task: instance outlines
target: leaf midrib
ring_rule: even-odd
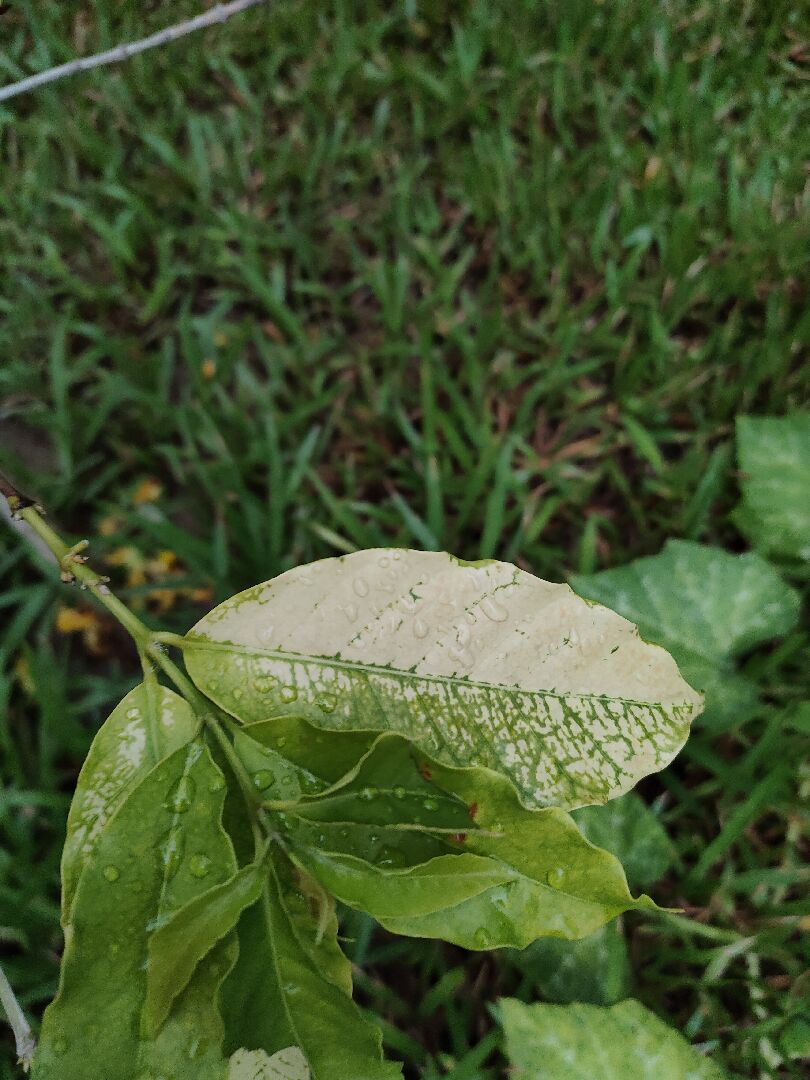
[[[324,656],[281,650],[269,650],[232,642],[218,642],[187,635],[184,640],[187,646],[195,649],[241,653],[290,663],[315,664],[368,675],[384,675],[405,680],[431,682],[455,687],[461,686],[488,691],[499,691],[510,694],[518,694],[529,698],[544,697],[565,701],[574,698],[585,701],[620,702],[627,705],[637,705],[642,707],[691,704],[685,699],[672,700],[668,702],[655,701],[593,693],[561,692],[550,690],[530,690],[515,684],[490,683],[471,679],[465,676],[449,676],[409,671],[380,664],[376,665]]]

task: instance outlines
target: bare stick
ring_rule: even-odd
[[[31,1062],[36,1045],[32,1031],[23,1012],[18,1003],[6,976],[0,966],[0,1003],[12,1028],[15,1040],[18,1059],[23,1068],[27,1072]]]
[[[90,70],[94,68],[120,62],[140,53],[176,40],[193,32],[217,23],[223,23],[231,17],[266,0],[232,0],[232,2],[221,4],[187,21],[174,25],[140,40],[118,46],[109,50],[60,65],[0,88],[0,102],[71,75]]]

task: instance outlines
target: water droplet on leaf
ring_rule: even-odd
[[[485,949],[491,946],[493,940],[491,934],[483,927],[476,930],[473,936],[473,942],[476,948]]]
[[[117,881],[120,877],[120,871],[118,867],[114,865],[106,865],[103,870],[103,875],[106,881],[113,883]]]
[[[194,780],[188,776],[183,776],[173,784],[168,793],[164,804],[165,808],[175,813],[185,813],[190,809],[194,798],[196,787]]]
[[[253,784],[258,790],[262,791],[268,788],[274,783],[275,777],[273,772],[267,769],[263,769],[256,772],[253,776]]]
[[[293,686],[282,686],[280,693],[281,702],[290,703],[296,700],[298,696],[298,690]]]
[[[212,866],[212,861],[210,857],[203,853],[197,853],[192,855],[189,861],[189,871],[196,879],[202,879],[208,875]]]
[[[402,800],[406,798],[407,792],[405,788],[401,785],[398,785],[393,788],[393,793],[396,799]]]
[[[372,801],[378,794],[378,789],[373,786],[367,786],[362,789],[359,794],[359,798],[363,801]]]
[[[561,867],[557,867],[549,870],[546,875],[546,880],[549,885],[556,888],[560,888],[563,884],[565,880],[566,874],[565,870]]]
[[[491,597],[485,597],[479,605],[484,615],[492,621],[498,623],[506,621],[508,617],[508,610]]]
[[[413,626],[413,632],[415,636],[420,639],[424,639],[429,632],[429,628],[426,622],[418,616],[414,621]]]
[[[326,692],[318,695],[315,700],[315,704],[323,711],[329,713],[333,712],[337,704],[337,699],[335,695],[331,693]]]

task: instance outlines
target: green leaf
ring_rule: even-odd
[[[234,928],[242,911],[259,899],[266,870],[262,862],[243,868],[226,881],[193,898],[153,932],[149,939],[147,989],[141,1025],[147,1037],[153,1038],[167,1017],[175,999],[188,984],[200,960],[224,937]],[[207,855],[195,863],[197,873],[208,869]]]
[[[774,569],[757,554],[733,555],[721,550],[685,541],[670,540],[658,555],[640,559],[626,566],[589,576],[577,576],[571,581],[578,594],[609,606],[636,623],[642,635],[670,650],[688,681],[706,693],[705,724],[724,728],[747,718],[756,706],[756,688],[736,672],[734,660],[758,645],[788,633],[797,624],[799,595],[784,583]]]
[[[175,1074],[178,1062],[191,1061],[195,1080],[221,1080],[224,1069],[221,1044],[224,1032],[217,1005],[217,989],[235,960],[235,939],[222,940],[201,962],[154,1041],[139,1037],[141,1014],[146,994],[148,946],[151,929],[215,884],[228,880],[237,869],[231,843],[219,824],[226,790],[224,779],[203,743],[195,742],[177,750],[157,764],[127,795],[97,838],[80,878],[69,920],[58,995],[45,1014],[34,1070],[35,1080],[86,1080],[90,1053],[94,1076],[128,1080]]]
[[[530,979],[535,989],[549,1000],[558,1003],[583,1002],[599,1005],[609,1005],[629,996],[631,981],[631,968],[620,920],[616,920],[581,940],[569,941],[547,938],[536,941],[523,950],[512,953],[508,958],[520,971]]]
[[[270,1055],[293,1044],[301,1049],[308,1063],[313,1080],[394,1080],[401,1075],[400,1067],[383,1061],[379,1031],[364,1020],[351,998],[351,967],[336,943],[337,925],[333,901],[278,855],[273,861],[259,903],[245,911],[239,925],[240,959],[223,989],[223,1007],[230,1044],[234,1048],[262,1049]]]
[[[735,514],[737,522],[756,547],[765,553],[810,561],[810,413],[804,412],[781,418],[738,417],[737,422],[737,446],[743,499]]]
[[[199,726],[188,704],[172,691],[150,680],[134,688],[116,707],[96,734],[80,773],[68,816],[67,835],[62,856],[62,923],[67,923],[79,878],[105,826],[129,792],[157,763],[194,738]]]
[[[585,807],[572,812],[572,816],[583,835],[593,844],[613,853],[623,865],[630,887],[649,887],[664,875],[671,864],[674,852],[668,836],[659,819],[636,793],[629,793],[603,806]]]
[[[235,1052],[230,1059],[227,1080],[310,1080],[311,1075],[304,1056],[298,1048],[288,1048],[277,1053],[270,1057],[263,1051],[248,1051],[241,1049]]]
[[[377,815],[378,829],[391,828],[392,809],[408,818],[406,799],[388,801],[391,780],[403,776],[406,793],[416,774],[431,794],[417,793],[422,811],[419,828],[448,828],[445,841],[454,851],[408,869],[389,869],[353,855],[331,852],[290,826],[287,838],[296,859],[330,892],[350,906],[369,912],[391,931],[411,936],[438,937],[470,949],[524,946],[542,935],[575,938],[587,935],[624,910],[656,906],[646,897],[632,899],[619,860],[585,840],[568,814],[556,808],[531,811],[523,807],[509,780],[483,769],[452,769],[424,757],[408,766],[409,743],[398,735],[382,735],[349,784],[301,802],[289,815],[315,814],[365,781],[358,800],[339,814],[350,844],[355,826],[350,814],[362,805],[364,814]]]
[[[530,1080],[541,1077],[557,1080],[665,1080],[723,1080],[724,1072],[710,1060],[699,1055],[679,1033],[669,1027],[637,1001],[627,1000],[606,1008],[588,1004],[562,1005],[541,1004],[527,1005],[515,999],[500,999],[499,1008],[506,1037],[507,1055],[513,1067],[515,1078]]]
[[[508,564],[491,561],[467,565],[443,553],[379,549],[335,558],[295,569],[231,598],[204,618],[185,639],[187,669],[201,690],[243,722],[259,721],[279,713],[296,713],[323,729],[397,731],[448,765],[484,765],[510,778],[526,804],[573,806],[603,802],[631,788],[641,777],[666,765],[682,746],[700,702],[665,652],[641,642],[632,625],[606,609],[580,601],[567,586],[546,583]]]

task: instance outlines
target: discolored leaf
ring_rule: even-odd
[[[136,687],[119,703],[96,734],[80,773],[68,816],[67,835],[62,856],[62,922],[66,925],[80,875],[92,852],[104,827],[129,792],[157,763],[194,738],[199,726],[188,704],[176,694],[151,679]]]
[[[258,903],[244,913],[238,931],[241,949],[239,961],[223,990],[223,1008],[231,1046],[263,1050],[270,1055],[291,1045],[298,1046],[306,1058],[313,1080],[394,1080],[402,1074],[399,1066],[383,1061],[379,1032],[363,1018],[351,999],[351,968],[336,941],[337,925],[333,901],[277,854]]]
[[[304,1056],[298,1048],[288,1048],[270,1056],[263,1051],[248,1051],[241,1049],[235,1052],[230,1059],[227,1080],[310,1080],[311,1075]]]
[[[695,1051],[683,1037],[635,1000],[628,1000],[606,1008],[586,1004],[564,1005],[539,1004],[529,1005],[507,997],[498,1003],[506,1038],[507,1053],[516,1079],[534,1080],[546,1076],[555,1080],[662,1080],[723,1080],[725,1074],[718,1066]]]
[[[534,988],[548,1000],[558,1003],[582,1002],[600,1005],[610,1005],[628,996],[631,983],[631,969],[621,923],[618,919],[582,939],[571,941],[549,938],[540,939],[522,950],[508,954],[508,958],[531,982]]]
[[[593,844],[613,853],[621,863],[631,887],[649,887],[664,875],[672,862],[673,848],[665,830],[659,819],[636,793],[631,792],[602,806],[585,807],[573,812],[572,816],[583,835]]]
[[[151,930],[212,886],[230,878],[237,870],[232,846],[220,824],[226,782],[203,743],[193,742],[164,758],[130,790],[97,838],[79,881],[68,925],[58,996],[46,1012],[34,1065],[34,1080],[87,1080],[88,1048],[92,1048],[93,1076],[140,1080],[145,1075],[173,1075],[179,1062],[190,1061],[195,1080],[221,1080],[224,1067],[221,1045],[224,1032],[217,1005],[217,989],[235,960],[235,939],[223,940],[203,958],[155,1040],[139,1037],[141,1015],[146,993],[148,945]]]
[[[764,553],[810,560],[810,413],[805,412],[779,418],[738,417],[736,426],[738,459],[741,472],[742,501],[736,512],[736,521],[755,546]]]
[[[146,998],[142,1015],[142,1029],[148,1038],[154,1038],[167,1016],[175,1000],[188,984],[201,959],[234,928],[242,911],[258,900],[267,868],[261,862],[243,868],[226,881],[196,896],[155,929],[149,938]],[[204,856],[195,863],[197,873],[208,870],[208,857]]]
[[[357,553],[304,566],[231,598],[204,618],[185,639],[187,669],[201,690],[243,722],[260,721],[279,713],[296,713],[323,729],[397,731],[448,765],[484,765],[510,778],[526,805],[574,806],[603,802],[632,787],[640,777],[665,766],[681,747],[701,703],[665,652],[642,642],[631,624],[607,609],[582,602],[567,586],[546,583],[508,564],[491,561],[468,565],[442,553],[383,549]]]
[[[608,605],[637,624],[641,634],[671,651],[689,682],[707,693],[703,723],[724,728],[747,718],[756,706],[756,687],[736,672],[733,660],[758,645],[788,633],[795,626],[799,608],[798,594],[784,583],[774,569],[756,554],[736,555],[690,542],[670,540],[658,555],[640,559],[626,566],[589,576],[576,576],[571,583],[581,596]]]

